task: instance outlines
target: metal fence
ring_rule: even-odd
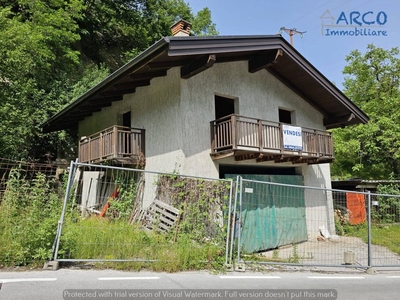
[[[323,188],[303,186],[301,181],[291,183],[269,182],[245,179],[238,176],[237,181],[238,188],[233,209],[236,213],[236,228],[228,261],[239,263],[282,264],[310,266],[363,268],[380,267],[400,267],[400,195],[395,195],[327,189]]]
[[[174,261],[185,264],[196,261],[210,262],[224,259],[226,264],[257,263],[261,264],[341,267],[354,268],[389,267],[400,267],[400,196],[396,195],[349,191],[303,186],[301,176],[290,176],[289,182],[286,176],[271,176],[264,180],[245,179],[241,176],[233,176],[233,180],[221,180],[106,166],[71,163],[67,192],[54,246],[54,259],[60,261],[114,261],[157,262]],[[209,242],[217,247],[212,249],[200,246]]]
[[[13,170],[17,171],[23,175],[27,180],[31,180],[39,173],[45,174],[48,177],[55,177],[57,172],[57,166],[53,164],[49,163],[39,163],[13,160],[5,158],[0,158],[0,201],[2,197],[7,186],[7,181],[9,180],[10,174]]]
[[[137,169],[76,163],[72,162],[61,216],[54,245],[53,259],[62,262],[89,261],[108,262],[164,263],[173,261],[180,269],[190,268],[199,263],[209,264],[226,259],[226,229],[228,222],[226,211],[232,199],[233,188],[232,180],[224,180],[145,171]]]

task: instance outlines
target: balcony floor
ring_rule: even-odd
[[[218,160],[230,157],[234,157],[234,161],[239,161],[254,160],[258,163],[269,161],[272,161],[276,163],[292,162],[292,164],[314,164],[329,163],[333,162],[334,158],[333,157],[317,156],[302,155],[301,153],[295,153],[291,151],[287,151],[280,153],[268,152],[254,151],[235,149],[230,149],[221,151],[209,154],[213,160]]]

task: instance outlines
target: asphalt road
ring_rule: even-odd
[[[400,299],[400,273],[393,272],[384,274],[370,275],[365,273],[345,274],[324,274],[312,272],[278,272],[258,273],[254,272],[217,274],[202,272],[166,273],[144,272],[127,272],[108,270],[81,270],[62,269],[55,271],[4,272],[0,272],[0,300],[29,299],[49,300],[66,299],[220,299],[228,299],[232,300],[241,299],[292,299],[296,300],[313,299],[361,299],[365,300],[388,299]]]

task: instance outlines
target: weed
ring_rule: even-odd
[[[173,272],[183,270],[189,270],[211,268],[221,268],[224,261],[223,250],[220,246],[210,243],[198,243],[192,240],[189,235],[181,235],[177,242],[173,242],[168,234],[164,234],[152,232],[146,232],[137,226],[133,226],[122,220],[111,220],[95,218],[82,219],[77,222],[67,222],[64,227],[64,234],[74,236],[77,242],[71,250],[71,258],[88,259],[92,258],[109,260],[116,259],[138,260],[135,262],[119,263],[115,264],[117,268],[125,268],[137,270],[144,269],[148,269],[159,271]],[[106,262],[105,267],[111,264]],[[62,238],[60,243],[65,243]]]
[[[288,262],[291,263],[299,263],[300,261],[300,257],[297,250],[297,245],[293,245],[292,255],[288,258]]]
[[[83,219],[74,202],[74,193],[70,193],[71,197],[68,202],[60,243],[58,258],[78,259],[131,260],[133,262],[96,264],[96,267],[109,267],[134,270],[147,269],[170,272],[184,270],[207,269],[222,270],[225,260],[225,229],[222,215],[226,207],[230,188],[229,183],[214,183],[203,180],[196,180],[181,178],[177,176],[161,176],[162,180],[168,181],[168,195],[172,204],[180,208],[183,218],[176,230],[169,233],[147,232],[137,225],[131,225],[128,219],[131,214],[133,203],[138,193],[138,184],[134,181],[124,185],[116,179],[114,183],[120,187],[118,197],[113,200],[106,218],[99,218],[95,216]],[[52,247],[62,209],[62,196],[52,188],[52,182],[39,173],[33,181],[26,181],[16,170],[8,180],[7,190],[0,205],[0,262],[7,266],[36,264],[52,258]]]
[[[180,209],[182,220],[179,225],[178,239],[182,235],[188,235],[192,239],[198,242],[211,241],[221,244],[225,241],[226,235],[226,223],[227,215],[224,213],[227,207],[227,203],[229,196],[230,183],[226,182],[204,181],[206,180],[171,176],[160,176],[157,186],[158,199],[166,199],[171,205]]]
[[[27,181],[18,170],[13,170],[10,174],[10,178],[7,183],[7,188],[0,206],[0,229],[1,233],[0,238],[0,260],[6,265],[25,265],[34,261],[43,261],[50,258],[52,253],[52,247],[62,206],[58,193],[52,187],[52,181],[46,179],[44,175],[39,172],[32,181]]]

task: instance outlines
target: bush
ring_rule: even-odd
[[[371,212],[371,216],[374,221],[384,223],[395,223],[400,222],[400,197],[378,196],[377,198],[379,205],[373,208]],[[385,184],[386,185],[381,184],[377,186],[377,191],[379,194],[394,195],[400,195],[400,190],[398,184],[395,183]]]
[[[53,182],[46,179],[45,175],[38,173],[32,181],[25,180],[21,173],[17,170],[13,170],[7,183],[7,188],[0,206],[0,260],[6,265],[25,265],[34,261],[44,261],[52,257],[52,247],[57,229],[57,225],[62,208],[62,204],[57,193],[52,187]]]

